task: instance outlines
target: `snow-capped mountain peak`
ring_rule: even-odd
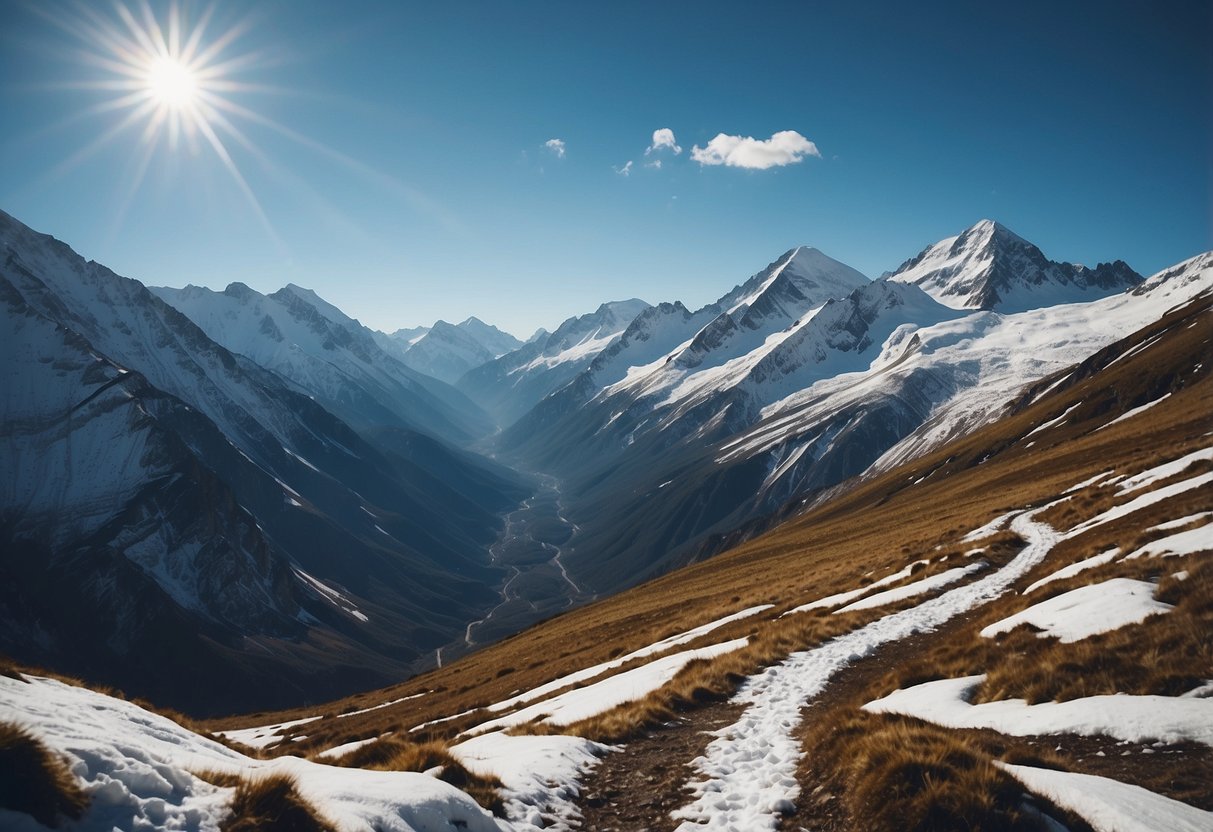
[[[959,309],[981,309],[1012,312],[1065,303],[1095,300],[1138,284],[1142,278],[1122,261],[1098,265],[1095,269],[1069,263],[1049,261],[1039,248],[996,221],[986,219],[977,223],[957,236],[944,239],[928,247],[887,276],[887,280],[916,284],[941,303]]]
[[[812,305],[819,305],[828,299],[844,296],[854,289],[869,282],[868,278],[856,270],[809,246],[800,246],[784,253],[766,268],[729,292],[717,302],[720,307],[738,320],[768,292],[786,293],[788,286],[793,287]]]

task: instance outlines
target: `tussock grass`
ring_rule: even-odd
[[[55,754],[30,732],[12,722],[0,722],[0,807],[29,815],[44,826],[56,827],[63,820],[78,820],[88,807],[89,799],[62,758]]]
[[[336,832],[334,825],[326,819],[299,793],[295,779],[285,774],[278,773],[241,779],[236,787],[229,814],[220,824],[220,832]]]
[[[401,771],[426,772],[435,770],[438,778],[466,792],[484,808],[500,816],[504,816],[504,805],[499,791],[501,784],[497,778],[478,775],[469,770],[451,754],[446,744],[436,741],[416,743],[393,736],[387,736],[351,751],[329,762],[334,765],[384,771]]]
[[[814,774],[827,796],[839,795],[855,827],[880,832],[943,832],[977,830],[1037,830],[1041,824],[1037,814],[1025,808],[1025,789],[994,764],[994,755],[971,736],[898,717],[849,710],[838,720],[818,720],[816,730],[804,739],[811,752]],[[1056,760],[1016,755],[1007,762],[1060,767]],[[1050,807],[1049,814],[1062,815]]]
[[[1145,558],[1110,564],[1088,580],[1091,584],[1114,573],[1127,577],[1148,578],[1164,573],[1156,597],[1176,607],[1168,613],[1148,617],[1144,621],[1065,645],[1055,639],[1017,638],[1020,649],[1002,649],[989,667],[987,679],[978,694],[978,702],[1020,697],[1032,703],[1118,693],[1177,696],[1213,677],[1213,565],[1207,557],[1190,556],[1183,558]],[[1179,569],[1189,573],[1183,582],[1169,577]],[[1072,587],[1077,579],[1060,583],[1059,592]]]
[[[239,785],[243,779],[241,774],[233,772],[214,769],[200,769],[196,770],[191,770],[191,774],[201,780],[217,787],[229,788],[233,788]]]

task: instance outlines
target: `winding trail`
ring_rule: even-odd
[[[1016,515],[1010,527],[1028,543],[1008,565],[985,578],[952,590],[912,608],[892,614],[813,649],[800,652],[748,679],[733,701],[747,706],[738,721],[716,732],[717,737],[693,764],[702,777],[687,785],[695,797],[691,804],[672,814],[681,821],[680,832],[700,830],[776,830],[781,815],[792,810],[800,789],[796,775],[802,751],[794,733],[801,720],[801,709],[817,696],[839,670],[865,657],[884,644],[935,629],[952,618],[997,598],[1045,557],[1062,536],[1051,527],[1034,519],[1045,507]]]

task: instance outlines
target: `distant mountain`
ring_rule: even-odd
[[[290,285],[267,297],[238,282],[219,292],[194,285],[181,289],[154,286],[151,291],[190,318],[213,340],[288,379],[357,429],[398,428],[417,430],[449,441],[464,442],[478,438],[493,430],[490,418],[458,391],[406,366],[407,362],[384,351],[372,332],[309,290]]]
[[[540,335],[516,350],[472,370],[459,379],[456,386],[483,407],[503,425],[509,425],[547,395],[566,384],[589,365],[599,353],[611,345],[640,313],[649,308],[649,304],[639,299],[603,303],[595,312],[565,320],[553,333]]]
[[[955,308],[992,310],[1014,312],[1058,304],[1093,300],[1125,290],[1141,282],[1143,278],[1122,261],[1100,264],[1095,268],[1048,260],[1038,248],[997,222],[982,220],[956,237],[947,238],[929,247],[887,276],[888,280],[916,284],[940,302]]]
[[[498,357],[521,347],[524,342],[492,325],[488,324],[473,316],[456,325],[467,333],[490,352],[494,358]]]
[[[417,371],[452,384],[466,373],[522,346],[518,339],[473,317],[457,325],[453,325],[441,320],[412,342],[402,355],[403,362]]]
[[[137,282],[119,276],[0,212],[4,387],[0,453],[0,538],[6,593],[0,607],[0,650],[197,710],[258,707],[351,690],[402,674],[419,655],[445,642],[498,597],[489,587],[500,579],[486,555],[505,511],[525,495],[510,475],[413,431],[391,429],[369,441],[282,376],[212,341],[196,324]],[[268,310],[280,301],[263,297],[264,340],[277,345],[273,327],[297,318]],[[306,318],[334,341],[347,336]]]
[[[381,347],[411,368],[425,375],[452,384],[465,373],[521,346],[523,342],[511,335],[474,317],[470,317],[456,326],[440,320],[431,327],[419,327],[398,330],[390,335],[376,331],[373,335]]]

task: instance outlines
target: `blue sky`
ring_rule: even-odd
[[[226,79],[270,88],[216,93],[285,129],[234,117],[250,146],[224,141],[261,214],[206,141],[157,144],[137,188],[142,121],[71,166],[63,165],[128,112],[87,112],[117,93],[71,86],[113,76],[81,60],[82,42],[47,18],[79,19],[77,6],[0,0],[0,208],[120,272],[154,285],[245,283],[267,292],[291,281],[312,288],[370,326],[387,329],[475,315],[524,336],[615,298],[709,302],[794,245],[811,244],[873,277],[983,217],[998,219],[1058,259],[1089,263],[1121,257],[1144,274],[1213,247],[1213,6],[1207,3],[518,3],[218,2],[204,43],[238,23],[246,29],[217,59],[253,56]],[[702,152],[717,134],[764,139],[793,130],[819,153],[762,170],[714,163]],[[659,128],[670,128],[681,151],[644,152]],[[165,25],[170,6],[152,2],[154,15]],[[185,5],[186,19],[197,20],[205,5]],[[565,143],[563,157],[544,144],[553,137]]]

